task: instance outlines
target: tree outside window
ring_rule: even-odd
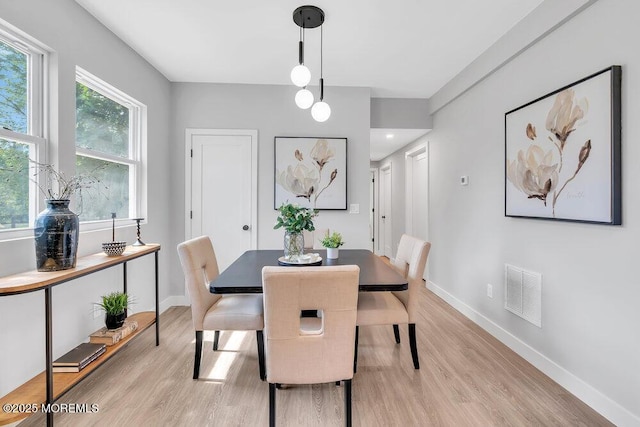
[[[137,216],[137,204],[139,164],[139,142],[140,104],[85,71],[79,70],[77,74],[76,91],[76,173],[94,174],[102,182],[95,191],[85,191],[75,205],[81,221],[89,221],[110,219],[113,212],[119,218],[132,218]]]
[[[0,230],[28,228],[32,220],[30,216],[35,210],[35,198],[29,197],[35,193],[30,191],[29,168],[29,156],[35,157],[35,150],[44,143],[34,117],[42,113],[34,109],[31,101],[40,93],[41,81],[37,79],[39,73],[34,70],[40,62],[38,55],[23,48],[14,47],[9,41],[4,39],[0,31]]]

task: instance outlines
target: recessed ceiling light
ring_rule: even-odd
[[[394,134],[389,134],[391,133],[387,134],[386,133],[386,138],[389,139],[390,139],[394,138]]]

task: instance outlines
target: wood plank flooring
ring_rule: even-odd
[[[395,344],[391,327],[360,327],[358,371],[353,379],[353,425],[358,426],[601,426],[613,425],[425,288],[421,294],[422,317],[416,328],[421,369],[413,370],[406,326],[400,325],[402,344]],[[222,332],[218,352],[212,352],[213,333],[206,333],[199,381],[192,380],[194,339],[189,307],[171,307],[161,317],[161,346],[155,346],[153,329],[148,330],[60,399],[57,403],[99,404],[99,412],[56,414],[56,426],[268,426],[268,384],[259,380],[255,332]],[[288,387],[277,392],[278,426],[343,426],[343,388],[330,384],[317,385]],[[20,423],[21,427],[44,425],[44,417],[40,413]]]

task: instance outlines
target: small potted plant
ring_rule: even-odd
[[[341,233],[336,232],[331,233],[333,234],[328,234],[321,240],[321,244],[327,249],[327,259],[337,259],[339,255],[339,247],[346,243],[342,239]]]
[[[102,296],[102,302],[96,304],[102,308],[105,312],[105,324],[108,329],[117,329],[123,325],[127,315],[126,310],[130,305],[129,295],[125,293],[116,291]]]
[[[318,215],[318,210],[305,208],[295,204],[282,204],[278,210],[279,214],[274,229],[285,228],[284,245],[285,258],[297,260],[299,256],[303,254],[304,248],[304,238],[303,231],[314,231],[315,227],[313,223],[313,218]]]

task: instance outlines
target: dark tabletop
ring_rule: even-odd
[[[254,293],[262,293],[262,267],[267,266],[277,266],[279,257],[283,256],[283,250],[249,250],[244,253],[214,280],[210,284],[210,292],[217,294]],[[408,284],[406,279],[369,250],[357,249],[339,249],[339,259],[332,260],[326,259],[326,250],[313,250],[309,252],[318,253],[322,258],[322,265],[356,265],[360,266],[359,291],[399,291],[408,289]],[[306,268],[299,266],[291,266],[288,268]]]

